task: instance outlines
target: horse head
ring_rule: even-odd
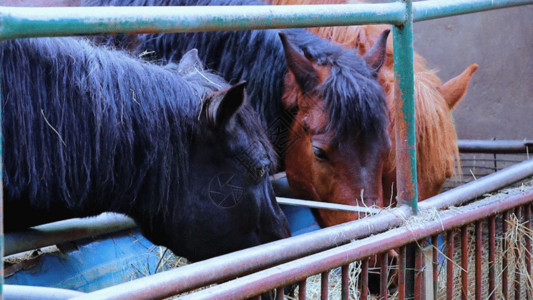
[[[208,94],[203,101],[200,113],[197,117],[200,124],[191,142],[187,197],[188,201],[178,208],[182,211],[175,214],[179,224],[167,229],[181,231],[179,240],[170,241],[175,247],[180,249],[180,254],[194,261],[280,239],[290,236],[287,220],[278,205],[269,178],[269,173],[276,159],[274,150],[270,144],[258,117],[245,99],[245,83],[241,82],[233,86],[228,86],[222,78],[204,70],[195,50],[191,50],[181,60],[178,67],[179,74],[197,85],[196,95]]]
[[[383,202],[382,175],[384,163],[390,150],[390,140],[388,134],[388,112],[382,90],[376,80],[376,75],[384,60],[386,39],[390,31],[384,31],[379,42],[362,60],[354,50],[330,50],[326,56],[321,56],[311,47],[303,49],[304,55],[295,49],[284,34],[280,34],[284,48],[289,73],[286,78],[286,88],[283,100],[284,107],[295,112],[285,159],[287,176],[293,193],[297,196],[318,201],[326,201],[359,206],[382,206]],[[322,225],[329,226],[358,218],[358,214],[345,212],[321,210],[319,214]]]

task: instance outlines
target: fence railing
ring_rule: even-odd
[[[513,6],[533,4],[533,0],[450,0],[413,2],[410,0],[400,2],[381,4],[365,4],[279,6],[257,6],[249,7],[235,6],[213,7],[119,7],[93,7],[89,10],[83,7],[45,8],[0,7],[0,40],[30,37],[101,34],[162,32],[181,32],[227,30],[240,30],[295,27],[307,27],[385,23],[394,25],[394,51],[395,71],[402,93],[402,116],[398,115],[397,150],[399,180],[398,185],[400,203],[409,203],[412,212],[405,211],[405,207],[397,209],[408,215],[417,210],[416,163],[414,115],[413,38],[412,22]],[[332,230],[322,232],[324,238],[338,235]],[[390,220],[382,224],[389,224],[381,230],[385,230],[395,222]],[[264,268],[269,265],[263,265],[259,268]],[[2,244],[1,253],[5,249]],[[281,261],[269,262],[275,264]]]

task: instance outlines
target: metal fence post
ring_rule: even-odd
[[[415,107],[414,94],[414,66],[412,0],[402,0],[406,7],[406,23],[393,26],[394,64],[395,77],[397,82],[397,89],[395,92],[396,109],[395,114],[396,130],[395,134],[396,142],[397,187],[398,193],[397,205],[408,204],[416,215],[418,207],[417,203],[418,199],[416,153]],[[415,266],[416,244],[411,244],[406,247],[405,259],[406,265],[404,269],[405,291],[404,299],[412,299],[415,295]]]

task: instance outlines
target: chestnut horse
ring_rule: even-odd
[[[466,70],[456,77],[443,84],[434,72],[428,69],[423,58],[415,53],[414,69],[415,73],[415,96],[417,147],[417,162],[419,199],[424,200],[439,193],[446,179],[451,177],[455,171],[455,162],[459,163],[457,138],[451,112],[465,95],[471,78],[478,67],[476,64],[470,65]],[[383,168],[383,201],[374,202],[372,197],[367,197],[366,191],[355,190],[349,186],[359,186],[349,175],[353,166],[349,162],[355,159],[346,147],[339,149],[326,142],[321,145],[310,143],[317,138],[313,133],[303,129],[304,122],[293,122],[293,133],[291,142],[294,146],[287,151],[286,170],[291,189],[296,196],[321,201],[328,201],[345,204],[356,204],[355,198],[359,198],[367,205],[387,206],[395,204],[396,169],[395,154],[395,119],[390,117],[389,130],[392,146]],[[362,26],[345,26],[308,28],[311,32],[336,42],[348,48],[356,48],[360,55],[365,55],[379,38],[380,33],[390,28],[390,25],[364,25]],[[392,117],[396,111],[395,92],[396,87],[393,66],[393,46],[391,37],[387,42],[385,64],[378,70],[378,80],[386,96],[387,105]],[[355,219],[357,214],[344,212],[321,210],[319,214],[322,225],[329,226]],[[342,0],[273,0],[273,4],[338,4],[347,2]],[[301,119],[305,111],[300,110],[295,118]],[[290,90],[284,97],[290,99]],[[286,105],[292,105],[292,101],[286,101]]]

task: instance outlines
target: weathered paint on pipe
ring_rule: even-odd
[[[499,153],[503,154],[522,153],[533,153],[533,141],[523,140],[493,140],[495,141],[487,140],[458,140],[458,148],[461,153]]]
[[[259,270],[294,259],[346,243],[354,239],[358,239],[372,233],[383,231],[393,227],[401,225],[412,212],[411,207],[401,206],[369,217],[293,237],[225,255],[125,283],[91,293],[86,299],[93,297],[112,299],[130,299],[134,297],[157,298],[167,297],[175,294],[229,279]],[[428,199],[420,203],[420,209],[442,209],[447,204],[457,206],[464,202],[500,188],[508,184],[533,175],[533,159],[532,159],[481,178],[476,181],[456,188]]]
[[[22,232],[12,233],[5,234],[5,255],[9,255],[48,246],[89,237],[105,234],[136,227],[135,222],[130,218],[123,215],[109,213],[105,213],[93,218],[71,219],[38,226],[30,230]]]
[[[400,26],[393,26],[394,58],[394,73],[399,87],[398,94],[395,98],[398,107],[395,118],[396,126],[396,154],[398,203],[410,205],[414,212],[417,212],[418,193],[417,184],[416,149],[415,113],[414,90],[414,70],[413,66],[414,58],[413,41],[412,18],[412,0],[403,0],[406,7],[406,22]]]
[[[437,1],[425,1],[415,2],[413,6],[413,18],[415,22],[440,18],[463,14],[466,14],[496,9],[524,5],[533,4],[533,0],[439,0]]]
[[[416,226],[416,221],[409,226],[403,226],[360,240],[286,263],[224,283],[203,290],[196,293],[186,295],[181,299],[239,299],[254,296],[282,285],[287,285],[301,280],[311,275],[329,270],[333,268],[405,245],[431,236],[440,233],[458,228],[474,222],[533,201],[533,187],[529,187],[520,193],[511,194],[507,197],[492,197],[468,204],[459,209],[453,209],[441,212],[440,217]]]
[[[97,34],[137,33],[160,32],[187,32],[285,28],[386,23],[399,24],[404,22],[403,6],[399,3],[380,4],[306,5],[282,6],[267,5],[235,6],[126,7],[67,7],[24,8],[16,7],[0,7],[0,40],[27,37],[58,36]]]
[[[52,300],[69,299],[73,297],[79,296],[85,294],[82,292],[65,289],[54,288],[48,287],[28,286],[16,285],[4,285],[4,289],[3,300],[17,300],[21,299],[28,300]]]

